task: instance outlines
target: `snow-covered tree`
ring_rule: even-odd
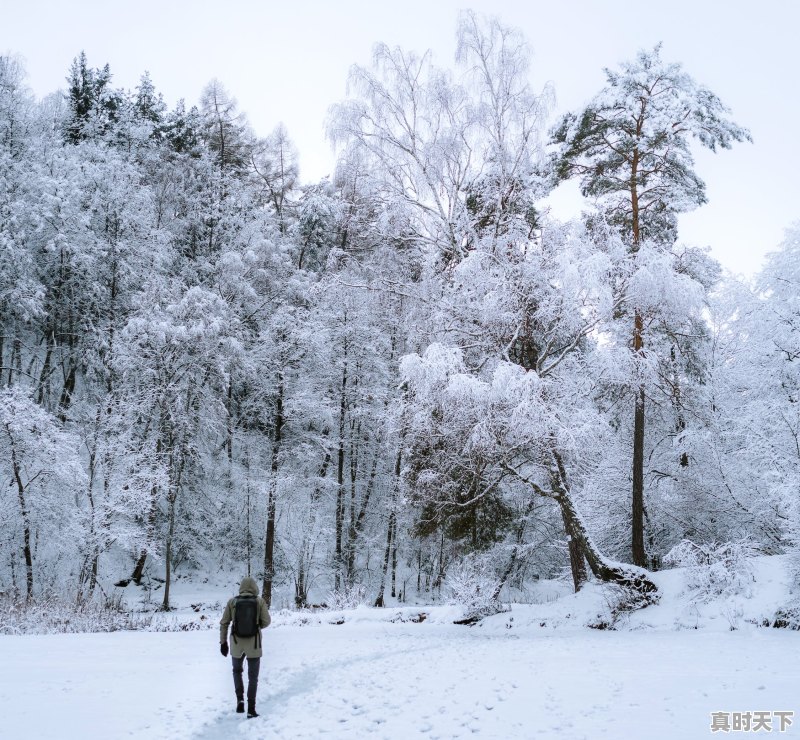
[[[54,417],[31,400],[22,388],[9,388],[0,392],[0,468],[3,480],[9,480],[13,496],[4,498],[2,509],[3,529],[7,534],[3,543],[13,564],[21,551],[24,562],[26,596],[33,599],[35,586],[34,552],[44,551],[51,558],[57,554],[58,544],[63,545],[74,531],[71,525],[76,513],[71,505],[84,487],[85,474],[78,457],[78,439],[63,430]],[[34,545],[41,537],[51,540],[46,548]],[[12,499],[17,510],[12,512]],[[58,536],[60,543],[52,542]]]
[[[709,149],[728,148],[735,142],[751,139],[748,131],[729,120],[728,111],[716,95],[693,80],[678,64],[663,62],[660,46],[639,53],[634,61],[622,63],[620,71],[606,69],[607,84],[582,111],[565,115],[553,130],[552,138],[558,149],[552,160],[558,179],[579,178],[583,194],[596,198],[609,221],[618,225],[634,256],[646,242],[670,248],[675,239],[676,215],[706,202],[704,184],[694,170],[690,144],[693,139]],[[632,519],[632,556],[634,564],[645,566],[644,509],[645,386],[641,383],[635,393],[633,446]],[[633,322],[632,351],[639,359],[645,356],[645,318],[639,306],[633,303],[627,307]]]

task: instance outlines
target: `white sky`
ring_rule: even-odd
[[[265,136],[281,120],[300,151],[302,180],[314,180],[330,172],[334,156],[322,133],[328,107],[344,96],[348,69],[352,63],[368,64],[375,41],[422,51],[431,47],[440,66],[452,64],[457,13],[463,6],[500,17],[505,23],[521,28],[534,46],[532,80],[536,88],[551,80],[555,87],[558,113],[581,106],[604,84],[602,68],[632,57],[638,49],[663,41],[663,59],[682,62],[687,72],[714,91],[733,111],[734,120],[750,128],[755,141],[717,154],[696,150],[698,174],[706,181],[709,204],[680,218],[681,241],[712,248],[713,255],[732,271],[751,274],[759,268],[763,254],[779,246],[785,228],[800,218],[800,201],[795,179],[800,168],[800,150],[793,141],[800,115],[798,38],[800,3],[793,0],[671,0],[667,3],[608,0],[564,0],[539,4],[533,0],[397,0],[390,2],[359,0],[135,0],[0,0],[0,50],[24,56],[32,90],[40,97],[61,87],[73,57],[85,49],[90,66],[110,65],[116,86],[133,89],[145,68],[170,105],[183,96],[189,105],[196,103],[204,85],[215,76],[235,95],[257,133]],[[580,195],[569,185],[552,200],[555,212],[564,217],[578,213]]]

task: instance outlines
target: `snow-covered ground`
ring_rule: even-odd
[[[603,609],[605,596],[597,587],[547,604],[515,607],[472,628],[451,624],[455,611],[450,607],[363,609],[342,613],[319,612],[302,619],[280,612],[265,635],[258,719],[246,720],[235,714],[229,661],[219,656],[216,630],[164,633],[125,633],[0,637],[0,736],[11,738],[110,740],[114,738],[398,738],[587,738],[688,740],[728,735],[710,732],[711,712],[795,711],[795,722],[783,736],[800,736],[800,632],[755,627],[758,613],[787,596],[775,561],[762,560],[758,569],[759,590],[743,607],[732,601],[725,607],[688,607],[676,571],[656,574],[664,594],[661,604],[638,613],[617,631],[587,630],[585,621]],[[422,623],[410,621],[423,611],[428,615]]]
[[[1,638],[0,708],[3,738],[110,740],[114,738],[411,738],[662,738],[671,740],[709,737],[711,711],[800,710],[800,669],[797,633],[775,630],[724,632],[584,632],[549,630],[502,633],[447,625],[368,622],[281,628],[267,631],[258,719],[248,721],[233,713],[233,694],[229,663],[218,654],[214,632],[170,633],[135,633]]]

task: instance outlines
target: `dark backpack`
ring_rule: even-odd
[[[233,634],[238,637],[247,638],[258,635],[258,604],[257,597],[253,596],[239,596],[235,598],[234,606],[233,627]]]

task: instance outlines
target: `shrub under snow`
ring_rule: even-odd
[[[494,570],[484,559],[476,558],[466,558],[457,565],[453,567],[445,580],[445,584],[451,592],[452,602],[464,609],[464,620],[474,620],[500,612],[504,610],[496,595],[499,589],[499,580]]]
[[[78,604],[57,598],[52,598],[29,601],[6,596],[0,599],[0,635],[80,633],[99,633],[136,630],[159,632],[188,631],[215,626],[210,623],[206,625],[193,621],[182,621],[162,612],[133,612],[126,610],[121,601],[112,598],[101,602],[93,601]]]
[[[758,555],[758,548],[747,542],[734,542],[698,544],[685,539],[668,552],[664,559],[667,564],[685,567],[685,582],[687,590],[695,601],[706,602],[716,598],[736,595],[751,596],[754,577],[752,558]]]
[[[345,586],[328,594],[327,604],[330,609],[335,610],[339,610],[354,609],[367,603],[366,586],[362,584],[355,584],[351,586]]]

